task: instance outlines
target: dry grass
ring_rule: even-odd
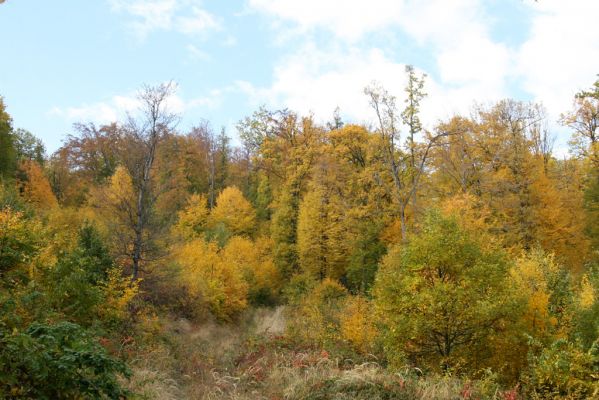
[[[322,349],[301,347],[291,342],[284,336],[273,336],[269,332],[280,332],[281,310],[259,310],[231,326],[224,326],[209,322],[197,326],[185,320],[171,321],[163,319],[162,332],[154,337],[150,344],[140,345],[132,361],[133,377],[127,386],[142,399],[178,399],[283,400],[366,399],[370,400],[389,399],[430,399],[434,400],[467,399],[516,399],[513,395],[500,392],[493,383],[476,382],[472,383],[457,379],[438,377],[418,378],[414,370],[406,370],[399,373],[391,373],[375,362],[367,362],[356,365],[350,360],[334,357]]]

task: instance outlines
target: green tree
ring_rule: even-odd
[[[49,301],[53,308],[63,313],[66,317],[79,323],[88,324],[92,323],[98,314],[98,308],[104,300],[104,294],[101,284],[107,279],[109,270],[114,267],[113,262],[102,242],[97,231],[91,225],[84,225],[79,232],[78,245],[74,250],[61,256],[54,267],[46,271],[46,283]]]
[[[24,129],[19,128],[14,131],[15,146],[18,160],[26,160],[35,161],[43,165],[45,158],[45,147],[42,141],[30,132]]]
[[[421,233],[411,236],[409,243],[392,249],[385,258],[377,275],[374,290],[374,302],[383,326],[383,334],[386,354],[395,367],[406,361],[402,356],[433,368],[439,365],[446,369],[457,364],[459,359],[468,357],[468,353],[475,345],[483,345],[487,336],[509,316],[512,304],[506,288],[507,262],[501,253],[485,251],[472,235],[459,227],[455,218],[445,218],[435,212],[428,214]]]
[[[15,139],[12,133],[12,120],[9,114],[7,113],[3,98],[0,96],[0,178],[8,178],[13,176],[16,168],[16,158]]]

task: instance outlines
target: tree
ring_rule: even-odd
[[[14,132],[16,153],[19,160],[25,160],[34,161],[41,165],[45,162],[45,147],[42,141],[27,130],[18,128]]]
[[[13,210],[9,207],[0,209],[0,278],[7,272],[27,265],[39,250],[39,237],[41,228],[37,221],[27,219],[22,212]]]
[[[0,178],[8,178],[13,176],[16,166],[16,158],[15,139],[12,133],[12,120],[10,116],[6,111],[6,108],[4,103],[4,99],[0,96]]]
[[[219,319],[227,321],[231,319],[241,311],[247,307],[248,286],[244,278],[241,266],[225,258],[215,242],[207,242],[202,239],[196,239],[183,245],[175,250],[175,259],[182,268],[180,279],[187,286],[190,297],[200,303],[204,303],[208,305],[212,313]]]
[[[216,205],[211,211],[208,221],[208,226],[212,228],[216,228],[221,225],[232,235],[251,235],[255,228],[255,211],[252,206],[245,198],[241,192],[237,187],[227,187],[217,197]]]
[[[383,334],[386,352],[390,360],[397,366],[404,362],[402,355],[412,360],[434,368],[440,362],[444,369],[454,365],[460,357],[467,357],[467,352],[478,345],[483,345],[488,335],[509,317],[511,304],[506,285],[507,263],[501,253],[484,250],[474,237],[459,227],[455,219],[443,217],[437,213],[432,213],[427,216],[421,233],[412,235],[406,244],[393,247],[385,258],[377,275],[374,290],[375,307],[383,325]]]
[[[574,100],[574,109],[568,113],[561,116],[561,123],[573,129],[575,133],[571,142],[576,152],[582,155],[589,155],[589,150],[592,150],[597,144],[599,140],[599,79],[597,79],[590,90],[584,90],[577,93]],[[599,162],[599,157],[592,161],[597,165]]]
[[[18,177],[18,181],[20,192],[25,200],[39,210],[48,210],[58,205],[57,200],[43,171],[39,164],[37,162],[29,160],[25,160],[20,163]]]
[[[421,92],[423,84],[422,79],[416,78],[412,70],[408,69],[408,106],[402,116],[410,128],[410,133],[408,137],[406,147],[410,150],[407,156],[401,148],[401,139],[399,127],[399,117],[396,102],[396,98],[381,87],[374,84],[364,90],[376,115],[381,149],[388,171],[391,175],[395,191],[395,200],[398,204],[398,213],[400,221],[402,240],[407,240],[408,225],[406,212],[409,204],[413,201],[420,186],[420,181],[425,172],[426,163],[431,149],[441,137],[447,136],[448,132],[441,131],[434,134],[426,133],[424,144],[417,146],[414,139],[416,133],[420,131],[421,127],[418,115],[419,100],[425,95]]]
[[[205,231],[207,224],[209,214],[209,210],[207,204],[207,200],[205,196],[201,194],[193,194],[188,198],[186,206],[178,212],[178,220],[175,226],[176,233],[187,239],[198,238]]]
[[[405,100],[406,106],[401,115],[402,123],[408,127],[407,148],[409,155],[409,166],[411,170],[416,172],[417,164],[417,146],[416,137],[422,130],[422,126],[419,115],[420,102],[426,95],[423,90],[424,86],[424,80],[427,74],[424,74],[419,78],[416,74],[413,66],[407,65],[405,69],[408,81],[405,90],[407,97]],[[413,208],[416,208],[417,193],[412,196]],[[411,185],[415,184],[416,175],[412,171],[411,176]]]
[[[334,161],[323,155],[316,164],[309,190],[302,199],[299,209],[297,232],[297,247],[300,265],[303,272],[310,274],[316,278],[321,280],[325,278],[339,279],[344,275],[347,263],[348,246],[347,221],[344,205],[339,195],[339,183],[335,171]]]
[[[140,272],[140,266],[146,258],[146,254],[150,247],[150,238],[149,233],[151,226],[155,203],[160,194],[153,176],[153,167],[158,147],[173,130],[177,116],[169,111],[167,103],[168,99],[174,92],[174,84],[171,82],[153,87],[147,86],[143,88],[138,97],[141,103],[140,116],[136,119],[131,115],[124,127],[125,142],[125,150],[128,154],[124,161],[132,181],[132,185],[135,197],[135,204],[134,215],[129,219],[128,227],[133,233],[133,240],[131,253],[132,267],[132,280],[136,281]]]

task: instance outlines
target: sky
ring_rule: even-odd
[[[311,114],[320,122],[329,121],[338,106],[344,121],[369,124],[375,120],[362,89],[375,81],[402,100],[407,63],[426,75],[427,98],[422,103],[422,120],[427,128],[458,113],[469,115],[475,103],[486,105],[504,98],[540,102],[546,107],[550,130],[557,136],[556,154],[565,154],[569,132],[557,124],[560,113],[570,110],[574,93],[591,86],[599,72],[599,0],[299,0],[6,0],[0,4],[0,90],[15,127],[27,129],[43,140],[49,152],[55,151],[78,122],[106,123],[121,120],[137,107],[136,92],[144,85],[153,85],[172,80],[177,83],[177,92],[169,102],[169,109],[180,114],[178,129],[182,132],[207,119],[216,131],[223,127],[236,141],[235,123],[263,105],[271,109],[289,108],[304,115]]]

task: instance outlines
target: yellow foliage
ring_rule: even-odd
[[[366,353],[371,350],[377,334],[374,324],[373,314],[371,306],[368,300],[360,296],[355,296],[348,299],[344,307],[340,320],[341,334],[343,339],[351,343],[354,348],[359,352]]]
[[[525,325],[527,326],[531,333],[542,336],[549,334],[551,330],[555,327],[558,321],[549,313],[549,306],[550,292],[548,286],[547,278],[548,274],[556,273],[559,267],[554,261],[554,257],[551,255],[545,256],[533,253],[531,256],[524,256],[519,258],[511,272],[511,278],[519,294],[527,301],[527,307],[523,317]]]
[[[581,308],[586,309],[590,308],[594,304],[596,300],[596,296],[595,289],[589,279],[588,275],[584,275],[581,281],[581,284],[579,302]]]
[[[451,197],[445,200],[440,207],[443,213],[449,216],[456,216],[459,221],[462,228],[480,235],[487,232],[494,227],[496,223],[492,216],[491,210],[482,202],[480,198],[468,193],[463,193]],[[485,239],[493,240],[493,236],[486,235]]]
[[[222,262],[233,266],[242,273],[249,286],[250,296],[254,298],[261,296],[267,296],[272,297],[278,292],[280,285],[280,278],[279,273],[274,264],[271,254],[271,241],[265,238],[259,238],[254,242],[245,237],[236,236],[231,238],[221,252]]]
[[[254,231],[255,225],[255,211],[252,206],[245,198],[241,192],[237,187],[233,186],[224,189],[218,196],[216,201],[216,205],[211,212],[208,221],[209,227],[215,227],[220,224],[224,225],[232,235],[249,235]]]
[[[107,193],[107,199],[112,203],[116,205],[119,204],[127,205],[131,206],[134,200],[134,194],[132,181],[131,177],[125,168],[120,165],[115,171],[115,173],[110,177],[109,189]]]
[[[58,203],[47,179],[38,163],[33,161],[22,161],[20,168],[26,177],[24,180],[19,181],[21,193],[25,200],[39,210],[47,210],[57,206]]]
[[[180,278],[188,288],[191,296],[208,304],[213,314],[218,318],[224,320],[230,320],[233,316],[247,307],[247,300],[248,286],[243,277],[243,273],[235,263],[227,262],[219,251],[218,246],[212,242],[206,242],[201,239],[195,239],[176,250],[175,258],[182,267]]]
[[[209,213],[206,196],[202,194],[192,194],[188,199],[185,208],[178,213],[178,221],[174,229],[185,238],[190,239],[199,237],[206,225]]]
[[[77,244],[78,233],[80,228],[85,221],[90,221],[94,220],[94,214],[89,208],[55,207],[47,213],[44,229],[44,234],[49,240],[47,246],[43,248],[37,259],[38,263],[44,265],[53,265],[57,260],[57,256],[64,252],[70,252]]]
[[[340,320],[342,315],[344,302],[348,294],[346,289],[336,281],[329,278],[325,278],[309,293],[303,298],[299,305],[295,307],[291,310],[292,316],[289,320],[288,329],[291,336],[302,341],[313,344],[325,345],[326,343],[336,342],[341,339],[340,324]]]
[[[139,292],[138,281],[132,282],[129,278],[122,275],[120,268],[112,268],[108,273],[107,279],[103,284],[103,289],[105,301],[104,305],[99,308],[99,313],[104,319],[115,322],[124,320],[127,316],[128,312],[128,307],[131,302]]]

